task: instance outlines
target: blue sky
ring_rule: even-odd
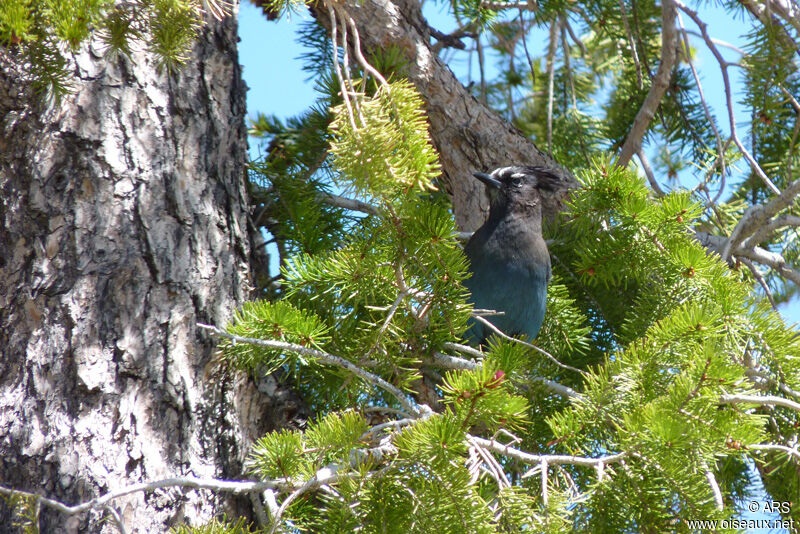
[[[261,14],[261,10],[246,1],[241,5],[239,19],[241,40],[239,52],[245,80],[250,89],[247,96],[248,112],[252,117],[257,112],[275,115],[283,119],[299,114],[309,107],[315,101],[314,81],[305,79],[308,74],[302,71],[299,57],[303,50],[296,42],[296,32],[302,20],[311,19],[307,13],[293,14],[278,21],[269,22]],[[724,103],[723,82],[717,62],[698,37],[690,35],[690,43],[697,51],[695,65],[699,73],[705,94],[717,117],[723,132],[729,131]],[[742,35],[749,29],[743,20],[734,20],[721,7],[707,6],[700,11],[701,18],[709,24],[709,35],[739,47],[743,45]],[[454,29],[454,22],[445,5],[426,2],[425,15],[432,26],[444,32]],[[780,310],[788,322],[800,322],[800,302],[794,301]],[[532,55],[538,55],[546,42],[546,37],[544,33],[528,38],[528,44]],[[456,57],[450,66],[462,81],[468,77],[467,62]],[[744,110],[736,109],[736,117],[740,132],[750,118]],[[725,47],[719,48],[728,61],[738,61],[739,53]],[[729,70],[734,87],[741,70],[734,68]],[[258,144],[255,140],[251,145],[251,154],[258,155]],[[495,71],[490,59],[487,64],[489,78]],[[684,16],[684,24],[689,30],[695,26]],[[473,65],[472,79],[477,78],[477,66]]]

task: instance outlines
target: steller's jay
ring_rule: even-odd
[[[463,282],[470,291],[475,308],[495,310],[504,314],[486,317],[490,322],[508,335],[526,335],[531,341],[541,328],[545,312],[547,288],[551,273],[551,264],[547,246],[542,236],[542,210],[540,189],[553,190],[559,183],[559,177],[547,168],[530,166],[512,166],[497,169],[489,175],[477,172],[473,175],[485,184],[490,198],[490,211],[488,220],[475,232],[466,245],[465,252],[469,259],[471,276]],[[483,343],[492,333],[490,329],[472,318],[466,336],[477,343]]]

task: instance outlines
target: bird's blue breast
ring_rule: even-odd
[[[490,175],[475,174],[486,186],[490,193],[490,216],[470,239],[465,248],[465,252],[470,261],[471,276],[464,283],[470,291],[475,308],[495,310],[504,314],[486,318],[507,335],[521,335],[533,340],[541,328],[545,313],[547,286],[550,274],[550,258],[542,233],[541,193],[538,188],[550,183],[547,173],[536,167],[516,166],[497,169]],[[480,344],[491,334],[491,329],[473,319],[467,336]]]
[[[538,333],[542,325],[545,313],[547,286],[550,270],[549,256],[545,246],[540,250],[511,249],[499,254],[491,254],[492,246],[484,246],[477,250],[467,251],[470,258],[472,276],[465,281],[465,285],[470,291],[475,308],[496,310],[505,314],[486,317],[490,322],[509,335],[524,335],[532,340]],[[490,336],[490,329],[473,319],[467,337],[478,343]]]

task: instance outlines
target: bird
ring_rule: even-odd
[[[485,223],[475,231],[465,246],[465,253],[469,260],[469,274],[464,283],[470,294],[475,309],[488,309],[503,313],[485,318],[508,336],[523,335],[533,340],[541,328],[545,314],[547,289],[551,274],[551,263],[548,249],[542,234],[542,201],[541,190],[555,190],[562,180],[552,169],[536,166],[509,166],[496,169],[490,174],[476,172],[472,175],[485,184],[490,200],[489,216]],[[491,329],[472,317],[465,337],[481,345],[492,333]]]

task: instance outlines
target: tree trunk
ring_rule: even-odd
[[[136,482],[174,476],[241,477],[243,456],[255,435],[286,420],[287,412],[267,414],[253,383],[221,375],[213,364],[215,340],[196,329],[196,321],[224,325],[249,289],[247,204],[244,180],[246,154],[245,89],[236,52],[236,16],[206,26],[188,64],[172,76],[157,71],[152,55],[138,50],[129,58],[108,59],[93,45],[74,56],[74,92],[55,105],[43,104],[22,81],[22,67],[0,49],[0,326],[0,485],[33,492],[71,505]],[[130,495],[110,503],[119,511],[128,532],[154,533],[181,522],[203,523],[220,510],[217,497],[209,492],[170,490]],[[112,521],[100,521],[103,510],[69,516],[44,509],[40,523],[42,532],[116,532]],[[240,509],[241,501],[226,500],[222,511]],[[0,525],[8,525],[8,508],[0,513]]]

